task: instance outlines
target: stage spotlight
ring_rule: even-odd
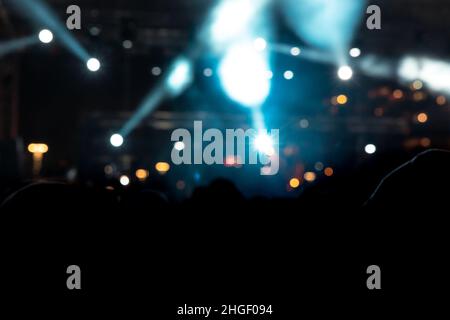
[[[220,63],[218,72],[224,89],[231,99],[247,107],[258,107],[262,105],[269,95],[271,85],[267,75],[269,68],[268,60],[264,53],[258,52],[250,45],[238,45],[230,48]]]
[[[291,48],[290,52],[292,56],[299,56],[301,52],[301,49],[297,47],[292,47],[294,48]]]
[[[352,48],[349,52],[350,56],[354,58],[356,58],[360,56],[361,54],[361,50],[358,48]]]
[[[376,146],[373,144],[369,144],[365,146],[365,151],[366,153],[371,155],[375,153],[377,150]]]
[[[178,143],[177,141],[174,145],[174,147],[177,151],[181,151],[185,149],[185,143],[184,143],[180,141]]]
[[[124,175],[122,175],[119,180],[121,185],[124,186],[128,186],[130,184],[130,180],[128,176]]]
[[[341,66],[338,70],[338,76],[341,80],[346,81],[350,80],[351,79],[353,75],[353,71],[351,67],[347,66]]]
[[[167,80],[167,84],[168,88],[172,95],[176,96],[184,90],[192,80],[192,67],[191,62],[184,58],[177,61],[171,71],[169,76]]]
[[[264,51],[267,47],[267,43],[265,39],[260,37],[254,40],[254,46],[257,51]]]
[[[92,72],[95,72],[99,70],[101,66],[100,61],[98,59],[94,58],[90,58],[87,62],[86,64],[88,69]]]
[[[53,33],[57,36],[59,42],[77,56],[81,61],[85,62],[89,59],[89,55],[85,49],[81,45],[74,36],[74,32],[68,31],[66,24],[61,21],[59,12],[57,15],[48,4],[43,0],[14,0],[8,2],[17,9],[17,13],[21,13],[35,25],[44,25]],[[46,43],[51,41],[50,33],[46,31],[41,34],[42,37],[36,37]]]
[[[290,80],[294,78],[294,73],[292,71],[288,70],[289,71],[285,71],[284,76],[284,77],[286,80]]]
[[[46,29],[44,29],[39,32],[39,40],[43,43],[47,44],[51,42],[52,42],[53,38],[53,34],[50,30]]]
[[[247,30],[249,24],[256,10],[254,1],[250,0],[242,0],[238,1],[232,0],[223,0],[214,11],[213,16],[213,23],[211,26],[211,34],[213,43],[223,44],[237,37]]]
[[[347,50],[365,12],[365,1],[345,0],[284,0],[282,1],[274,1],[281,4],[280,9],[284,15],[287,26],[291,28],[296,34],[300,38],[310,46],[315,47],[322,51],[329,52],[336,56],[334,58],[338,61],[347,54]]]
[[[124,141],[124,139],[122,135],[118,134],[113,134],[110,139],[110,141],[111,145],[117,148],[123,145]]]
[[[272,156],[275,154],[274,143],[272,137],[270,137],[267,133],[263,132],[261,132],[255,137],[254,142],[254,149],[261,153],[268,156]]]

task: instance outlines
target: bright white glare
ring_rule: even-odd
[[[267,47],[267,43],[265,39],[260,37],[260,38],[255,39],[254,44],[255,49],[258,51],[264,51]]]
[[[353,70],[348,66],[341,66],[338,70],[338,76],[341,80],[346,81],[351,79],[353,75]]]
[[[168,78],[167,83],[169,89],[173,95],[177,95],[185,89],[192,80],[192,68],[191,64],[188,60],[184,59],[179,59],[181,60],[177,61]]]
[[[292,47],[294,48],[291,48],[290,52],[292,56],[299,56],[301,52],[301,49],[297,47]]]
[[[377,149],[375,145],[373,144],[369,144],[365,146],[365,151],[367,154],[371,154],[370,155],[375,153]]]
[[[41,42],[46,44],[51,42],[53,39],[53,33],[51,31],[47,29],[44,29],[39,32],[39,39]]]
[[[128,176],[124,175],[122,175],[119,180],[121,185],[124,186],[128,186],[130,184],[130,180]]]
[[[113,134],[110,139],[110,141],[111,145],[118,148],[119,147],[123,145],[124,141],[124,139],[122,135],[118,134]]]
[[[88,69],[93,72],[95,72],[99,70],[101,66],[100,61],[98,59],[94,58],[90,58],[87,62],[86,64]]]
[[[180,141],[179,141],[174,144],[174,148],[178,151],[181,151],[185,149],[185,143],[184,143]]]
[[[404,80],[409,81],[417,80],[418,79],[425,83],[431,90],[450,92],[450,63],[442,61],[425,58],[420,58],[408,57],[403,59],[399,66],[398,73],[399,77]]]
[[[402,60],[399,67],[398,72],[399,76],[404,79],[407,80],[413,80],[418,78],[419,76],[421,66],[419,64],[419,60],[411,57],[407,57]]]
[[[270,156],[274,155],[275,152],[273,140],[267,133],[263,132],[261,132],[255,137],[254,142],[254,146],[257,151],[265,155]]]
[[[212,41],[215,43],[225,43],[247,31],[249,24],[255,11],[255,5],[253,0],[224,0],[215,10],[213,16],[213,22],[211,26]]]
[[[358,48],[352,48],[349,52],[350,56],[354,58],[356,58],[360,56],[361,54],[361,50]]]
[[[268,78],[269,80],[273,78],[273,72],[269,70],[267,70],[266,73],[267,80]]]
[[[289,71],[285,71],[284,76],[284,77],[286,80],[290,80],[294,78],[294,73],[292,71],[288,70]]]
[[[265,54],[254,50],[253,46],[245,45],[236,45],[229,49],[220,63],[218,70],[222,85],[229,97],[239,103],[248,107],[258,107],[262,105],[268,96],[270,91],[271,86],[270,79],[268,79],[267,71],[269,68],[268,60]]]

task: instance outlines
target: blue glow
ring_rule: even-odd
[[[66,27],[64,23],[60,22],[57,16],[53,12],[50,7],[40,0],[15,0],[10,2],[18,9],[18,12],[22,12],[29,15],[29,18],[38,24],[46,27],[52,31],[65,46],[79,58],[83,61],[87,61],[90,57],[86,50],[80,45],[71,33]]]
[[[336,56],[337,62],[341,64],[345,63],[350,46],[356,27],[363,17],[366,1],[360,0],[283,0],[284,5],[283,9],[288,23],[298,36],[311,45],[327,51],[333,52]]]
[[[247,107],[259,107],[265,102],[270,92],[271,84],[270,79],[266,76],[270,68],[267,57],[264,53],[256,51],[251,43],[250,45],[237,45],[230,48],[225,55],[219,66],[219,74],[223,88],[231,99]]]
[[[172,95],[177,95],[183,91],[191,82],[193,77],[192,70],[192,66],[190,62],[186,59],[182,58],[176,62],[169,75],[167,81],[167,85],[169,90]]]
[[[231,40],[243,33],[246,29],[253,16],[255,9],[251,0],[225,0],[214,10],[213,17],[214,21],[211,26],[211,35],[214,42],[226,42]]]
[[[28,36],[30,37],[26,37],[12,40],[4,42],[0,42],[0,57],[4,56],[11,53],[15,52],[31,45],[33,45],[39,43],[39,40],[37,36]]]
[[[141,122],[141,121],[153,111],[164,98],[165,96],[164,88],[159,86],[153,90],[147,95],[139,106],[137,110],[133,115],[124,125],[120,131],[120,135],[124,137],[128,136]]]
[[[274,155],[275,153],[274,142],[271,136],[267,134],[268,133],[264,130],[265,131],[260,131],[253,141],[254,148],[259,152],[265,155],[270,156]]]
[[[122,135],[118,134],[114,134],[110,137],[110,141],[111,145],[117,148],[123,145],[124,141],[124,139]]]
[[[260,10],[263,9],[268,2],[268,0],[222,0],[219,4],[213,11],[211,19],[210,32],[209,38],[215,49],[222,50],[237,39],[242,39],[242,37],[246,37],[257,34],[257,31],[261,31],[261,21],[264,15],[260,15]]]
[[[163,100],[169,96],[175,97],[181,93],[191,82],[193,78],[193,71],[191,62],[185,58],[179,58],[169,70],[168,76],[154,88],[147,95],[139,106],[137,110],[129,120],[125,124],[120,131],[120,134],[125,137],[129,135],[141,122],[146,117],[153,112],[153,111]]]

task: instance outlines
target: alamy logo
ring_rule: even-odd
[[[67,7],[66,13],[71,15],[67,18],[66,23],[66,25],[69,30],[80,30],[81,28],[81,9],[79,6],[75,5],[69,5],[71,6]]]
[[[367,268],[366,272],[370,275],[368,278],[366,282],[367,288],[370,290],[380,290],[381,288],[381,270],[379,266],[375,265],[372,265]]]
[[[370,15],[366,21],[366,25],[369,30],[379,30],[382,28],[381,25],[381,9],[379,6],[375,5],[371,5],[367,8],[366,13]]]
[[[66,273],[70,275],[67,279],[66,284],[66,285],[69,290],[75,290],[73,289],[80,290],[81,288],[81,270],[79,266],[75,265],[72,265],[67,268]]]
[[[279,130],[275,129],[268,131],[267,130],[243,129],[226,129],[225,134],[218,129],[209,129],[203,132],[203,126],[202,121],[194,121],[193,136],[188,129],[177,129],[172,133],[171,140],[175,145],[171,155],[172,162],[176,165],[189,165],[193,164],[198,165],[202,164],[211,165],[224,165],[228,159],[232,158],[239,165],[262,165],[261,171],[261,175],[276,175],[279,170]]]

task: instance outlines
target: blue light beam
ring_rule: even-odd
[[[9,0],[8,2],[14,7],[16,8],[19,13],[24,13],[36,24],[41,27],[44,26],[54,33],[64,46],[84,62],[88,61],[90,57],[87,51],[83,48],[66,27],[58,18],[47,4],[40,0]]]
[[[37,44],[40,42],[38,37],[36,36],[28,36],[30,37],[26,37],[12,40],[4,42],[0,42],[0,57],[2,57],[30,46],[33,45]]]
[[[356,29],[364,14],[364,8],[367,2],[363,0],[282,0],[282,8],[288,24],[297,35],[310,45],[331,52],[335,55],[336,62],[340,65],[347,65],[347,54]]]

